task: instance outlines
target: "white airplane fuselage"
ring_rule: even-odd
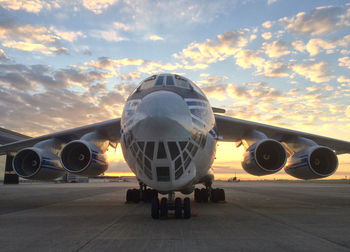
[[[138,180],[151,187],[161,192],[180,191],[184,193],[192,192],[194,184],[202,183],[205,178],[214,179],[210,169],[215,157],[217,139],[214,115],[207,99],[198,87],[188,89],[172,85],[166,85],[166,78],[175,80],[174,75],[158,75],[155,84],[160,76],[164,76],[164,85],[154,86],[146,89],[138,88],[129,97],[124,108],[121,120],[121,144],[124,157],[131,170],[135,173]]]

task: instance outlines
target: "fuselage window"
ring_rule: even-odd
[[[145,151],[145,155],[150,159],[153,160],[154,146],[154,142],[147,142]]]
[[[175,84],[173,80],[173,77],[171,76],[167,76],[166,81],[166,85],[174,86]]]
[[[158,181],[170,181],[170,176],[169,167],[156,167]]]
[[[163,85],[163,82],[164,76],[159,76],[157,80],[156,81],[155,86],[159,86]]]
[[[179,155],[179,152],[176,142],[168,142],[168,146],[170,153],[172,161],[173,160]]]
[[[157,159],[166,159],[167,157],[164,144],[163,142],[159,142],[157,155]]]

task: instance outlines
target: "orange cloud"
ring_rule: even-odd
[[[307,63],[296,65],[292,65],[290,66],[293,71],[298,74],[313,82],[320,83],[324,82],[328,82],[332,77],[328,72],[328,65],[329,64],[324,61],[320,61],[322,62],[312,63]]]

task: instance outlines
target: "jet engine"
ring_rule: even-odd
[[[108,162],[105,153],[109,145],[109,141],[102,138],[98,134],[94,133],[89,133],[81,138],[80,140],[75,140],[68,143],[63,149],[61,153],[61,162],[65,170],[71,173],[79,175],[84,176],[92,177],[101,174],[107,170],[108,166]]]
[[[47,140],[37,144],[30,148],[26,148],[19,151],[15,156],[13,160],[13,169],[20,177],[28,179],[39,180],[50,180],[55,179],[62,176],[66,173],[61,164],[57,153],[60,148],[60,143],[58,143],[54,140]]]
[[[244,155],[244,159],[242,162],[242,166],[244,170],[253,175],[259,176],[271,174],[275,173],[282,169],[285,164],[287,159],[287,155],[284,146],[279,142],[275,140],[271,139],[263,139],[251,145],[246,151]]]
[[[327,147],[315,145],[303,150],[299,151],[289,158],[287,166],[285,168],[285,172],[294,177],[301,179],[314,179],[327,177],[333,174],[336,170],[338,166],[338,159],[334,151]]]

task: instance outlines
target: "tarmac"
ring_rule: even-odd
[[[153,220],[150,215],[150,204],[145,203],[133,204],[125,204],[125,191],[138,185],[133,182],[116,182],[112,183],[42,184],[0,185],[0,251],[7,251],[277,251],[350,251],[350,183],[337,183],[263,182],[241,182],[237,183],[221,182],[214,183],[214,187],[224,188],[226,193],[226,203],[195,203],[191,194],[192,211],[198,215],[187,220],[170,218],[166,220]]]

